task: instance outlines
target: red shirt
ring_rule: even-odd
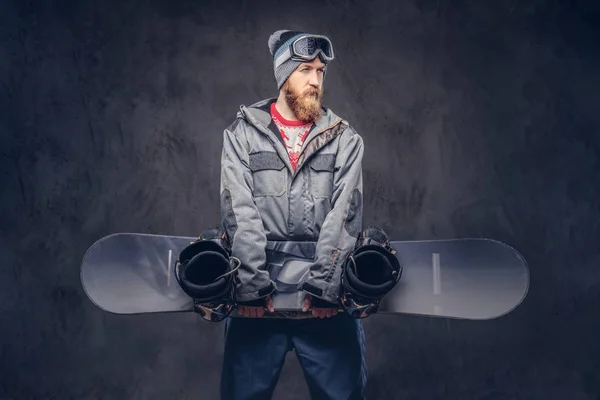
[[[275,106],[275,102],[273,102],[270,109],[272,118],[278,129],[283,139],[288,152],[291,164],[295,171],[301,148],[310,130],[312,123],[304,123],[301,121],[291,121],[284,118],[278,111]]]

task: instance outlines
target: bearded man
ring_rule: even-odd
[[[334,58],[332,42],[327,36],[280,29],[269,37],[268,46],[274,62],[274,74],[279,92],[278,97],[266,99],[249,106],[241,106],[234,121],[224,132],[221,173],[221,224],[231,243],[231,252],[240,262],[236,280],[236,298],[239,313],[250,318],[230,318],[226,320],[224,357],[221,384],[222,399],[271,399],[288,351],[294,350],[305,377],[312,399],[362,399],[366,380],[363,328],[360,321],[338,311],[341,265],[354,247],[362,228],[362,173],[363,139],[346,121],[322,105],[323,85],[329,64]],[[262,318],[265,312],[274,312],[271,296],[278,290],[266,269],[266,243],[270,241],[313,241],[317,243],[309,274],[297,288],[305,294],[304,311],[311,312],[314,319],[282,319]]]

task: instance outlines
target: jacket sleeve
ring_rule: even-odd
[[[236,257],[241,261],[241,265],[237,272],[236,293],[236,300],[242,302],[252,301],[263,297],[273,292],[274,286],[266,269],[266,245],[267,241],[261,217],[253,199],[253,180],[249,165],[249,157],[242,128],[235,124],[224,130],[221,160],[220,195],[221,213],[221,224],[228,236],[231,243],[232,256]]]
[[[325,219],[321,228],[316,248],[315,258],[306,281],[301,285],[301,289],[315,297],[329,303],[338,303],[340,283],[341,265],[353,249],[362,230],[363,196],[362,162],[364,147],[362,137],[349,126],[342,135],[334,167],[334,185],[332,199],[332,207]]]

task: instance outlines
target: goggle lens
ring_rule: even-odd
[[[300,56],[313,58],[320,50],[328,58],[332,58],[333,56],[332,48],[331,44],[327,39],[318,37],[312,37],[308,36],[299,40],[294,43],[294,53]]]

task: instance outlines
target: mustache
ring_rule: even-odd
[[[320,94],[320,90],[318,89],[308,89],[304,95],[306,97],[312,96],[314,97],[318,97]]]

